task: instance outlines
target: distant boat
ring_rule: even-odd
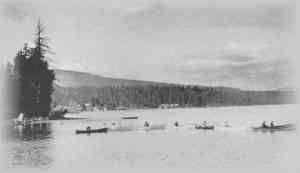
[[[262,132],[268,131],[272,131],[270,132],[277,131],[284,131],[295,130],[295,128],[296,128],[294,124],[284,124],[282,125],[270,126],[262,127],[264,126],[257,127],[253,127],[251,128],[255,131],[264,131]]]
[[[122,117],[122,119],[138,119],[138,116],[125,116],[127,117]]]
[[[166,128],[167,127],[163,124],[153,124],[155,125],[144,126],[144,130],[148,131],[157,130],[165,130]]]
[[[108,128],[99,128],[101,129],[96,129],[82,130],[76,130],[76,134],[83,134],[98,133],[107,133],[108,132]]]
[[[214,130],[214,126],[213,125],[209,126],[206,126],[196,125],[195,128],[196,129],[211,130]]]
[[[133,127],[125,126],[120,126],[118,127],[112,128],[111,131],[116,132],[123,132],[132,131],[135,129]]]
[[[231,125],[227,124],[225,124],[224,127],[231,127]]]

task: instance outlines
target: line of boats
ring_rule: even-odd
[[[296,125],[291,123],[288,124],[276,125],[272,125],[268,126],[264,124],[260,126],[256,127],[251,127],[252,130],[255,131],[267,132],[284,131],[296,130]],[[85,128],[87,129],[81,130],[76,130],[75,133],[77,134],[81,134],[100,133],[106,133],[111,130],[112,132],[113,130],[113,129],[105,127],[106,128],[92,129],[89,127]],[[144,125],[144,130],[164,130],[166,126],[162,125],[151,125],[146,121]],[[194,127],[197,130],[215,130],[215,126],[213,125],[207,125],[205,121],[202,125],[198,124],[195,124]],[[230,125],[226,123],[223,127],[229,128],[231,127]],[[174,125],[177,129],[179,126],[178,122],[175,122]]]
[[[274,124],[273,120],[270,124],[271,125],[266,125],[265,121],[264,121],[261,126],[256,127],[252,127],[250,128],[254,131],[270,132],[279,131],[287,131],[294,130],[296,129],[296,125],[291,123],[278,125],[274,125]],[[87,133],[87,134],[94,133],[106,133],[111,130],[113,130],[113,129],[105,127],[104,128],[92,129],[89,127],[85,128],[87,129],[81,130],[75,130],[76,134],[80,134]],[[14,121],[15,125],[24,125],[27,123],[33,124],[34,123],[41,123],[48,120],[39,119],[35,120],[28,121],[30,120],[24,120],[24,114],[21,113],[18,118],[17,117]],[[202,124],[194,124],[194,128],[198,130],[212,130],[216,129],[214,125],[210,125],[205,121],[204,120]],[[144,124],[144,129],[147,130],[163,130],[165,129],[165,125],[150,125],[146,120]],[[121,119],[126,120],[132,120],[140,118],[137,116],[126,116],[121,118]],[[120,126],[118,130],[115,131],[128,131],[131,129],[129,128],[120,128]],[[225,121],[223,127],[230,128],[231,126]],[[173,125],[177,128],[179,127],[179,123],[176,121]],[[113,121],[112,125],[115,127],[116,125]]]

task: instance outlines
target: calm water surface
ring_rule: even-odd
[[[169,109],[99,112],[87,112],[70,116],[85,117],[89,119],[51,121],[46,123],[14,127],[2,122],[2,126],[7,129],[1,143],[3,169],[8,170],[44,170],[48,171],[97,169],[108,170],[148,170],[154,169],[161,172],[166,169],[181,170],[187,170],[191,172],[199,172],[199,170],[208,170],[212,172],[219,172],[226,170],[237,172],[251,172],[255,171],[262,172],[296,172],[300,170],[297,164],[299,143],[299,130],[269,133],[251,131],[251,126],[259,126],[263,120],[269,121],[273,120],[277,123],[297,123],[298,105],[281,105],[279,106],[262,106],[240,107],[212,108]],[[85,129],[86,125],[94,128],[109,127],[114,129],[106,134],[76,135],[75,129]],[[193,127],[195,123],[200,123],[205,120],[217,127],[213,131],[195,130]],[[156,127],[148,132],[142,127],[145,121]],[[122,116],[139,116],[139,120],[121,120]],[[224,127],[224,121],[228,122],[232,127]],[[179,124],[178,129],[173,125],[176,120]],[[117,125],[112,125],[113,121]]]

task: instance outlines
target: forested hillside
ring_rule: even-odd
[[[79,104],[90,103],[95,106],[105,106],[112,109],[119,106],[122,106],[130,108],[145,108],[143,107],[154,108],[162,104],[177,104],[182,107],[192,107],[215,106],[246,105],[284,104],[293,102],[292,98],[295,92],[290,91],[245,91],[237,89],[218,87],[215,88],[211,87],[187,86],[179,85],[168,85],[164,86],[154,85],[150,85],[146,86],[120,86],[102,87],[98,88],[94,87],[66,88],[57,86],[53,95],[54,104],[68,105],[75,102]]]

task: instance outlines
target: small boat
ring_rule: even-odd
[[[163,124],[156,124],[152,125],[144,126],[144,130],[149,131],[161,130],[165,130],[166,128],[167,127]]]
[[[293,130],[295,129],[295,125],[293,124],[284,124],[284,125],[268,126],[263,127],[263,126],[257,127],[253,127],[251,128],[255,131],[272,131],[270,132],[275,131],[286,131]]]
[[[196,129],[211,130],[214,130],[214,126],[213,125],[209,126],[206,126],[196,125],[195,128]]]
[[[227,124],[225,124],[224,127],[231,127],[231,125]]]
[[[123,132],[132,131],[135,129],[133,127],[125,126],[120,126],[118,127],[112,128],[111,131],[116,132]]]
[[[108,129],[109,128],[99,128],[101,129],[96,129],[82,130],[76,130],[76,134],[83,134],[98,133],[107,133]]]
[[[128,116],[126,117],[122,117],[122,119],[138,119],[138,116]]]

